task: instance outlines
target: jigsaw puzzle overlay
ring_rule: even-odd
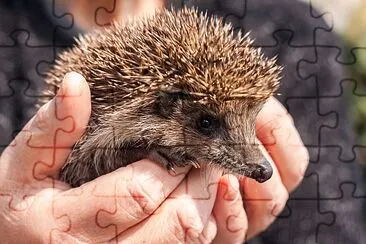
[[[65,6],[71,2],[59,0],[17,1],[3,0],[0,5],[0,152],[7,147],[22,148],[31,155],[40,155],[37,161],[24,166],[24,174],[17,176],[27,182],[36,182],[34,186],[23,184],[18,185],[19,192],[14,192],[10,187],[14,182],[2,180],[7,183],[0,187],[0,204],[7,203],[3,210],[10,216],[26,214],[29,208],[37,203],[33,196],[41,193],[41,199],[52,198],[51,205],[28,214],[53,216],[54,226],[41,226],[48,235],[42,242],[56,243],[85,235],[93,236],[93,242],[115,241],[113,242],[136,241],[133,236],[154,228],[154,222],[168,227],[174,217],[165,210],[172,206],[188,214],[181,216],[182,226],[188,226],[178,239],[189,243],[196,233],[194,228],[189,228],[195,211],[214,212],[218,230],[228,235],[240,233],[247,217],[241,210],[233,209],[221,217],[217,206],[231,206],[242,197],[237,195],[225,178],[218,183],[218,174],[213,169],[209,174],[198,177],[200,170],[196,169],[186,177],[186,171],[180,168],[165,186],[161,179],[171,174],[151,164],[144,162],[128,168],[121,177],[104,178],[81,187],[71,189],[57,180],[57,174],[73,145],[69,138],[75,138],[82,123],[79,117],[84,112],[75,108],[74,112],[78,117],[65,113],[64,106],[85,101],[85,94],[65,90],[56,96],[65,102],[53,102],[49,108],[53,118],[39,117],[23,129],[24,125],[38,112],[35,105],[42,96],[46,75],[54,63],[58,54],[74,44],[74,37],[84,32],[73,12]],[[325,19],[330,20],[334,17],[326,11],[314,8],[311,1],[298,2],[287,0],[170,0],[164,5],[179,8],[184,6],[193,7],[208,14],[221,16],[237,30],[250,31],[255,47],[260,47],[269,58],[277,55],[278,61],[284,68],[278,99],[289,112],[310,155],[310,162],[300,186],[291,194],[282,211],[273,211],[274,223],[262,233],[251,239],[248,243],[366,243],[365,211],[366,197],[361,156],[366,146],[356,142],[349,115],[350,96],[362,101],[366,95],[360,88],[361,81],[346,71],[358,64],[357,54],[366,53],[366,47],[356,46],[347,49],[331,24],[326,24]],[[91,20],[96,27],[108,26],[111,15],[121,10],[116,0],[106,0],[103,6],[93,5],[95,15]],[[254,205],[263,210],[272,200],[265,195],[245,193],[256,185],[252,180],[240,181],[240,187],[245,207]],[[27,129],[32,123],[41,127],[49,121],[54,121],[51,130],[52,140],[39,141],[29,135]],[[156,185],[156,199],[149,199],[136,185],[137,180],[143,180],[142,185]],[[188,209],[190,202],[180,205],[184,195],[191,195],[197,209]],[[85,211],[86,206],[91,206],[93,215],[80,220],[77,211]],[[137,174],[146,171],[152,175],[151,179],[138,179]],[[91,220],[88,230],[78,228],[82,222]],[[264,145],[268,148],[280,142],[269,139]],[[167,228],[160,233],[169,234],[183,232]],[[138,205],[139,211],[129,213],[129,207]],[[53,195],[39,189],[48,189],[60,194]],[[155,233],[149,233],[151,240],[159,240]],[[0,164],[0,172],[12,172]],[[0,243],[13,243],[1,236]],[[300,157],[292,163],[298,165],[304,159]],[[289,139],[287,147],[297,147]],[[203,223],[213,223],[211,219],[202,219]],[[252,238],[249,220],[248,236]],[[123,225],[121,216],[128,216]],[[54,172],[47,178],[44,172]],[[140,190],[140,194],[129,194]],[[2,154],[2,161],[8,155]],[[79,199],[89,199],[85,203]]]

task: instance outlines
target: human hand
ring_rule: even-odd
[[[10,241],[14,243],[73,242],[103,242],[107,241],[156,242],[174,242],[178,239],[189,242],[210,242],[216,234],[216,223],[211,214],[217,189],[217,182],[221,175],[218,171],[213,170],[206,181],[202,179],[200,170],[193,170],[185,177],[190,168],[177,168],[177,175],[171,176],[165,169],[150,161],[142,160],[98,178],[79,187],[71,189],[67,184],[59,181],[59,173],[73,145],[83,133],[90,117],[90,92],[86,82],[78,73],[71,73],[65,76],[62,87],[55,98],[40,109],[3,153],[0,158],[0,236],[2,241]]]
[[[57,97],[41,109],[4,152],[0,159],[0,182],[1,190],[0,205],[2,209],[0,216],[0,230],[2,238],[16,242],[42,242],[54,240],[79,241],[93,241],[120,240],[133,242],[146,240],[160,242],[179,240],[187,242],[211,242],[212,238],[216,241],[222,239],[232,242],[245,235],[247,218],[241,204],[240,214],[235,215],[240,230],[233,235],[225,225],[229,212],[239,206],[238,190],[226,191],[222,186],[228,186],[228,175],[221,178],[218,191],[216,183],[220,177],[220,172],[214,170],[208,171],[209,180],[202,181],[202,172],[193,169],[184,180],[189,168],[181,168],[176,176],[172,176],[164,169],[146,159],[101,177],[78,188],[71,189],[68,185],[57,180],[61,168],[72,146],[82,134],[89,118],[90,110],[90,94],[86,82],[78,75],[73,73],[66,76],[63,87]],[[234,201],[227,201],[231,191]],[[215,203],[216,191],[218,195]],[[71,128],[65,131],[64,127]]]
[[[204,185],[209,190],[193,191],[191,189],[203,189],[196,182],[200,182],[203,188],[202,179],[195,168],[190,172],[185,180],[188,184],[185,191],[181,190],[182,184],[175,190],[184,194],[176,198],[173,193],[152,216],[146,219],[143,227],[138,226],[128,231],[128,233],[142,233],[143,228],[152,229],[163,221],[166,230],[158,233],[162,236],[161,241],[175,233],[183,243],[196,242],[205,243],[209,242],[218,243],[243,243],[266,229],[273,222],[284,207],[288,198],[288,194],[296,188],[301,181],[309,161],[308,153],[293,123],[292,119],[283,106],[276,99],[271,98],[262,109],[257,118],[256,130],[258,139],[264,144],[263,152],[273,167],[273,176],[263,184],[252,179],[244,177],[239,179],[232,175],[224,175],[218,180],[220,172],[211,173],[210,183]],[[201,174],[210,174],[205,168]],[[144,239],[132,239],[139,242]],[[142,238],[143,234],[134,236]],[[126,238],[129,234],[120,236]],[[191,210],[189,215],[186,210]],[[186,221],[190,218],[190,224]],[[213,199],[215,202],[212,208]]]
[[[283,209],[287,201],[289,193],[295,189],[302,180],[309,161],[309,155],[294,125],[291,117],[283,106],[276,99],[270,98],[258,115],[256,123],[257,138],[261,141],[265,148],[263,151],[273,168],[273,174],[270,180],[263,183],[259,183],[252,179],[244,177],[239,179],[231,175],[225,175],[220,180],[216,201],[213,211],[217,225],[217,235],[215,239],[216,243],[241,243],[245,240],[248,240],[266,229],[273,222]],[[226,221],[218,221],[219,218]]]

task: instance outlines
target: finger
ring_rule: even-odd
[[[258,115],[256,123],[257,133],[258,139],[262,142],[277,166],[279,172],[283,183],[289,192],[296,188],[303,178],[304,174],[309,162],[309,157],[308,152],[303,143],[293,123],[293,120],[284,107],[275,99],[271,98],[264,106]]]
[[[55,216],[68,216],[73,227],[67,232],[71,235],[76,235],[82,238],[83,241],[96,243],[108,241],[115,237],[120,233],[140,222],[153,213],[177,186],[183,179],[189,168],[176,168],[177,174],[173,176],[165,169],[149,160],[143,160],[119,169],[111,173],[102,176],[77,188],[73,188],[58,195],[54,200]]]
[[[217,234],[217,224],[215,219],[211,214],[208,221],[201,234],[198,239],[198,243],[212,243],[212,242]]]
[[[43,106],[31,120],[26,125],[22,131],[18,134],[13,142],[4,152],[1,158],[2,162],[12,167],[3,166],[7,171],[7,176],[22,181],[27,181],[35,179],[42,179],[46,176],[56,176],[63,165],[73,145],[80,137],[86,128],[89,118],[91,109],[90,100],[90,93],[88,85],[83,77],[77,73],[73,72],[66,75],[61,86],[55,98]]]
[[[187,243],[198,242],[204,232],[204,228],[209,222],[217,190],[217,183],[222,173],[217,170],[213,170],[210,174],[207,180],[203,180],[202,175],[197,169],[192,169],[185,179],[174,191],[166,201],[148,218],[142,222],[118,236],[119,241],[135,243],[140,243],[148,241],[154,243],[166,243],[170,242],[177,243]]]
[[[281,180],[278,170],[269,155],[263,150],[264,155],[273,168],[273,174],[270,179],[263,183],[259,183],[252,179],[245,177],[239,179],[240,186],[242,193],[246,213],[248,220],[248,229],[246,238],[249,239],[266,229],[273,222],[283,209],[288,198],[288,192]]]
[[[221,177],[218,188],[218,191],[213,211],[217,224],[218,231],[213,243],[244,243],[245,238],[248,227],[248,222],[240,192],[238,179],[232,175],[226,175]]]

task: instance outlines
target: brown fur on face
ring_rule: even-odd
[[[209,162],[213,165],[220,167],[228,172],[252,177],[253,171],[259,170],[258,166],[263,157],[256,144],[256,138],[254,128],[255,118],[260,106],[240,101],[230,101],[217,105],[201,104],[188,95],[184,95],[173,93],[159,93],[152,99],[146,98],[141,105],[141,99],[134,100],[110,114],[100,117],[98,125],[92,126],[90,130],[74,149],[69,158],[69,164],[62,171],[63,179],[72,185],[79,185],[128,164],[144,158],[149,158],[162,164],[169,169],[190,164],[196,165],[195,162]],[[212,123],[212,129],[202,130],[200,121],[209,119]]]
[[[265,59],[258,49],[254,49],[248,36],[234,35],[230,25],[223,25],[221,19],[208,17],[190,9],[184,9],[178,12],[165,10],[157,13],[152,19],[135,20],[126,26],[115,25],[103,31],[82,37],[76,47],[62,54],[49,74],[48,83],[52,86],[48,91],[57,90],[63,76],[70,71],[77,71],[84,75],[90,86],[92,98],[92,114],[87,131],[74,148],[61,174],[61,178],[73,186],[77,186],[116,169],[143,158],[149,158],[162,164],[169,169],[190,164],[196,166],[198,161],[218,166],[229,172],[254,178],[262,182],[270,177],[269,164],[261,161],[262,157],[257,146],[254,127],[255,117],[266,99],[272,95],[278,87],[280,70],[273,59]]]

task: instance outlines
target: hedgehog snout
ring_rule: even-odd
[[[241,161],[240,165],[242,165],[238,168],[233,168],[233,172],[242,176],[248,177],[255,180],[260,183],[262,183],[268,180],[272,177],[273,171],[273,169],[270,163],[263,157],[256,163],[250,163]]]
[[[273,170],[271,164],[264,158],[263,158],[260,163],[258,163],[251,173],[250,177],[261,183],[262,183],[270,179],[273,173]]]

